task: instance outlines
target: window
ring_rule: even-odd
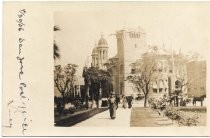
[[[105,59],[105,51],[103,51],[103,59]]]
[[[132,75],[133,74],[137,71],[133,68],[131,70]]]
[[[153,93],[157,93],[157,89],[153,88]]]

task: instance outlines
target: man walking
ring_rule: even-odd
[[[113,92],[112,91],[109,99],[109,110],[111,119],[115,119],[116,117],[116,110],[117,106],[116,108],[116,102],[115,93]]]
[[[116,108],[118,108],[118,104],[120,103],[120,96],[118,94],[116,97]]]
[[[132,96],[128,96],[127,99],[128,104],[128,108],[131,108],[132,107],[132,103],[133,97]]]

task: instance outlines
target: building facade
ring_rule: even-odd
[[[108,44],[102,35],[98,43],[94,48],[92,52],[92,66],[107,70],[111,73],[113,90],[116,94],[129,96],[139,94],[139,92],[134,84],[130,82],[127,78],[132,72],[133,69],[138,70],[142,70],[142,64],[148,63],[154,60],[155,64],[155,69],[153,73],[153,77],[150,84],[150,90],[148,96],[151,98],[160,98],[164,95],[177,95],[177,91],[179,95],[186,95],[189,97],[200,94],[201,95],[205,93],[206,89],[205,85],[206,81],[206,72],[204,63],[188,62],[189,58],[181,53],[181,50],[177,53],[171,50],[167,50],[164,45],[160,48],[161,47],[147,45],[146,38],[146,34],[144,30],[140,28],[137,29],[124,29],[116,31],[117,47],[117,54],[113,57],[108,59]],[[189,82],[192,81],[194,76],[201,78],[193,82],[189,89]],[[202,73],[198,71],[202,69]]]
[[[192,98],[192,97],[196,96],[194,97],[199,97],[205,95],[206,95],[206,61],[202,60],[203,61],[191,61],[187,63],[187,73],[189,81],[188,90],[188,97]]]
[[[146,36],[146,35],[145,31],[141,28],[140,27],[137,29],[126,29],[120,30],[116,32],[117,44],[117,55],[113,58],[117,59],[117,64],[115,67],[116,69],[115,73],[116,78],[114,80],[116,79],[117,81],[116,85],[114,85],[115,89],[118,94],[129,95],[133,94],[134,88],[133,84],[126,80],[127,76],[130,74],[131,70],[131,64],[136,61],[135,60],[139,58],[142,53],[147,49]]]
[[[186,67],[184,63],[187,62],[182,57],[181,53],[172,55],[172,53],[164,48],[159,48],[155,46],[151,46],[147,45],[146,38],[146,34],[144,30],[140,28],[136,29],[126,29],[120,30],[116,32],[117,44],[117,53],[114,57],[109,59],[109,63],[108,68],[112,75],[113,88],[115,92],[121,95],[130,95],[134,94],[135,95],[139,93],[134,85],[125,78],[131,74],[133,67],[133,63],[136,63],[137,60],[142,63],[152,61],[152,54],[153,56],[155,51],[156,53],[155,61],[157,65],[156,73],[155,71],[154,76],[155,74],[157,79],[153,80],[149,95],[152,97],[160,97],[165,94],[169,94],[175,91],[175,81],[180,80],[179,74],[186,74]]]
[[[142,73],[142,71],[146,74],[152,73],[151,74],[150,76],[148,75],[147,77],[150,77],[150,85],[150,89],[148,95],[149,98],[160,98],[164,96],[162,95],[170,95],[174,94],[175,91],[182,91],[182,94],[186,94],[187,92],[186,86],[184,85],[181,90],[179,86],[176,85],[177,82],[181,82],[183,84],[187,83],[187,78],[186,61],[184,57],[179,53],[180,54],[172,54],[167,50],[163,48],[159,48],[155,46],[152,46],[148,51],[143,54],[142,53],[141,59],[139,59],[134,63],[132,67],[136,74],[141,73]]]

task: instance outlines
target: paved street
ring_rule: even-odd
[[[110,120],[109,110],[105,111],[94,116],[89,119],[86,120],[79,123],[73,126],[78,127],[84,126],[85,128],[87,126],[92,127],[90,126],[99,127],[97,126],[102,127],[113,127],[117,126],[124,127],[129,127],[130,125],[130,119],[131,113],[131,109],[123,109],[120,104],[120,106],[117,110],[116,115],[116,119],[112,120],[111,118]]]
[[[164,117],[161,115],[159,115],[157,111],[154,111],[148,108],[140,107],[143,104],[138,102],[133,104],[133,108],[131,109],[124,109],[120,104],[117,110],[117,112],[116,119],[114,120],[110,119],[109,114],[109,110],[105,111],[94,116],[90,118],[75,125],[73,126],[75,127],[79,127],[83,126],[86,127],[90,126],[98,127],[96,126],[103,127],[107,127],[111,126],[116,127],[114,126],[125,127],[155,127],[172,126],[176,126],[176,124],[172,123],[172,121],[166,117]]]

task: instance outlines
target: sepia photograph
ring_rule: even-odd
[[[200,32],[205,26],[195,26],[198,21],[196,16],[190,14],[188,10],[176,11],[172,10],[167,7],[161,8],[154,6],[155,14],[148,12],[142,4],[143,8],[133,12],[128,11],[124,13],[118,12],[113,13],[109,11],[93,12],[67,12],[63,11],[54,13],[54,42],[53,46],[54,50],[54,112],[55,126],[66,127],[74,126],[77,127],[100,126],[109,127],[114,126],[125,127],[167,127],[198,126],[206,126],[206,59],[202,55],[204,51],[201,50],[208,47],[205,39]],[[185,20],[187,16],[189,20]]]
[[[80,137],[95,136],[99,137],[154,136],[210,136],[209,103],[209,94],[210,88],[209,84],[210,52],[210,2],[166,2],[150,2],[143,1],[123,2],[117,1],[107,2],[103,1],[93,2],[59,1],[45,2],[17,2],[3,2],[3,29],[2,33],[3,47],[2,52],[3,56],[2,91],[2,136],[55,136],[62,137],[71,136]]]

